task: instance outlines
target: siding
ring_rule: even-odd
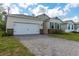
[[[21,22],[28,23],[32,23],[39,24],[41,30],[43,28],[43,24],[42,26],[43,22],[44,21],[35,20],[31,19],[33,20],[29,19],[26,19],[13,17],[8,17],[7,23],[6,26],[7,29],[13,29],[13,26],[14,22]]]
[[[67,24],[61,24],[61,30],[65,31],[67,28]]]
[[[50,19],[50,21],[48,23],[48,29],[50,29],[50,22],[56,23],[60,24],[60,29],[61,27],[62,22],[60,20],[56,19]]]

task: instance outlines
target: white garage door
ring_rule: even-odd
[[[31,34],[39,34],[40,33],[39,29],[40,29],[38,24],[29,24],[25,23],[27,24],[19,23],[14,23],[14,27],[13,25],[14,31],[14,35],[18,35]]]

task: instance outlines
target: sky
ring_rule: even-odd
[[[10,14],[22,14],[32,16],[37,16],[42,14],[46,14],[47,15],[51,18],[56,17],[56,16],[62,19],[63,20],[72,20],[76,22],[78,22],[79,20],[79,3],[5,3],[4,5],[6,13],[8,9],[6,8],[9,7],[10,8],[9,11]]]

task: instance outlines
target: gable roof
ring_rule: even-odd
[[[44,17],[44,20],[42,16],[41,18],[39,17],[43,15],[41,15],[34,17],[35,16],[30,16],[22,14],[9,14],[8,17],[11,17],[22,18],[34,20],[41,20],[42,21],[47,20],[47,18],[45,19]],[[46,15],[45,16],[46,18]]]
[[[79,25],[79,22],[76,22],[74,23]]]
[[[51,19],[60,20],[63,24],[63,22],[60,18],[56,16],[57,17],[49,18]]]
[[[45,14],[40,14],[42,15],[35,16],[40,19],[44,19],[49,20],[51,18],[49,16]]]
[[[75,24],[75,22],[71,20],[67,20],[65,21],[62,22],[65,23],[71,22]]]

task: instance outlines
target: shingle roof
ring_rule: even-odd
[[[32,19],[36,20],[34,19],[38,20],[36,19],[43,20],[47,20],[45,19],[38,18],[43,15],[44,15],[44,14],[34,17],[35,16],[30,16],[22,14],[11,14],[7,16],[12,17],[16,17],[21,18]],[[45,14],[45,16],[46,16],[46,15]],[[47,17],[48,17],[48,16],[47,15]]]
[[[65,23],[71,22],[76,23],[71,20],[67,20],[62,22]]]

